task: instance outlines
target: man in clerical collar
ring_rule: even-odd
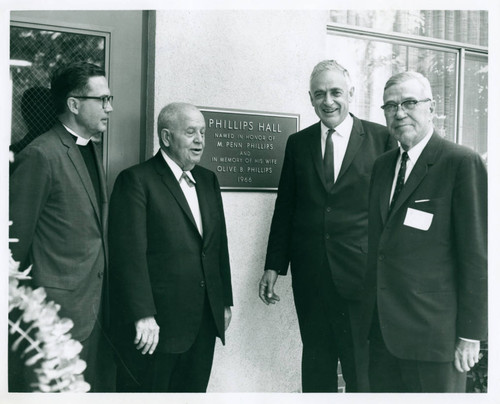
[[[107,242],[106,238],[108,201],[101,153],[90,139],[100,138],[107,128],[109,116],[112,110],[110,90],[103,69],[96,65],[84,62],[76,62],[59,68],[54,74],[50,83],[58,120],[51,129],[34,140],[15,157],[10,178],[10,218],[13,223],[10,230],[11,237],[19,239],[19,243],[11,243],[13,258],[21,263],[21,268],[33,265],[30,275],[32,287],[44,287],[48,301],[52,300],[61,306],[59,316],[70,318],[74,324],[70,334],[84,346],[79,356],[87,362],[84,377],[93,392],[111,391],[115,388],[114,379],[114,366],[111,352],[103,332],[106,296],[107,268]]]

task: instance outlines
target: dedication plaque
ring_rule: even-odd
[[[200,164],[216,173],[222,190],[251,191],[270,191],[277,190],[283,162],[286,143],[288,136],[299,130],[299,115],[223,109],[203,107],[199,107],[205,118],[206,123],[205,142],[205,148]]]

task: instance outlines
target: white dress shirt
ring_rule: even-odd
[[[171,159],[162,149],[161,153],[164,159],[169,166],[173,173],[175,177],[179,182],[179,184],[185,196],[194,218],[200,234],[203,236],[203,230],[201,214],[198,198],[195,186],[191,186],[182,176],[184,172],[178,165],[178,164]],[[186,174],[192,182],[192,184],[196,184],[196,182],[190,171],[185,171]]]
[[[344,121],[335,128],[335,132],[332,134],[332,138],[334,146],[334,178],[336,183],[339,174],[349,141],[349,140],[353,125],[353,118],[349,113]],[[326,145],[326,141],[329,128],[321,122],[321,144],[322,156],[324,156]]]
[[[408,159],[406,164],[406,168],[404,181],[405,183],[423,150],[429,141],[433,133],[433,129],[432,126],[427,135],[417,144],[407,151]],[[402,153],[406,151],[400,146],[400,151],[395,169],[390,197],[389,201],[391,201],[396,187],[397,178],[401,164],[401,159]]]

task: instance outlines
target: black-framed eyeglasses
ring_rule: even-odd
[[[424,102],[432,101],[432,100],[428,98],[420,100],[416,100],[412,99],[406,100],[398,104],[397,103],[389,102],[381,106],[381,107],[386,115],[392,115],[396,113],[398,109],[399,106],[401,106],[402,110],[406,112],[411,111],[413,111],[417,105],[418,104]]]
[[[100,100],[102,103],[102,108],[105,109],[108,104],[111,105],[113,100],[113,96],[112,95],[99,97],[97,96],[79,96],[71,95],[70,97],[76,98],[79,99],[91,99]]]

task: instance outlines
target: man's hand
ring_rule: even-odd
[[[274,293],[274,286],[276,282],[278,275],[277,271],[273,270],[265,270],[263,275],[259,283],[259,297],[266,305],[273,304],[280,300],[279,296]]]
[[[459,338],[456,345],[455,352],[455,356],[454,365],[456,369],[460,372],[467,372],[478,362],[479,358],[480,345],[479,341],[469,341],[463,340]]]
[[[135,322],[136,336],[134,342],[137,346],[136,347],[137,350],[142,350],[141,352],[143,355],[147,353],[152,354],[155,350],[158,344],[159,340],[159,328],[154,317],[148,317],[139,320]]]
[[[230,324],[232,316],[231,308],[228,306],[227,305],[224,309],[224,329],[227,330]]]

